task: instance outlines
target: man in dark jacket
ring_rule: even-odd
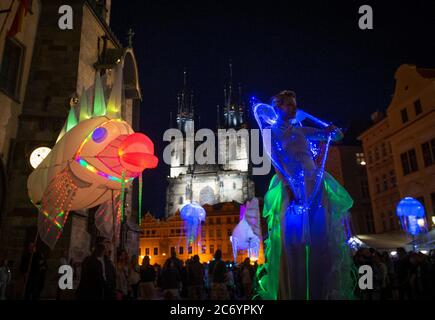
[[[222,253],[219,249],[215,252],[214,261],[210,262],[209,271],[209,278],[210,276],[212,281],[211,296],[212,300],[229,300],[229,294],[228,289],[226,285],[226,277],[227,271],[225,263],[222,260]]]
[[[82,268],[80,282],[77,291],[77,295],[78,299],[83,300],[104,300],[105,284],[104,257],[105,247],[102,243],[97,244],[95,249],[91,256],[87,256],[82,263]]]
[[[188,293],[189,299],[196,300],[201,300],[203,296],[204,280],[204,268],[200,261],[199,256],[195,255],[192,259],[192,261],[188,264],[187,268],[188,288]]]

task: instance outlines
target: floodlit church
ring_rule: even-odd
[[[215,152],[215,162],[200,164],[190,159],[202,142],[189,143],[183,138],[182,152],[172,152],[166,199],[166,217],[174,215],[185,203],[196,202],[202,205],[212,205],[224,202],[232,202],[243,203],[255,196],[253,180],[251,180],[249,160],[249,135],[234,135],[235,143],[231,144],[232,148],[230,152],[230,137],[223,139],[215,139],[218,145]],[[232,67],[230,63],[230,79],[224,90],[224,103],[222,113],[219,106],[217,106],[217,118],[215,134],[222,129],[239,131],[238,130],[247,128],[244,115],[245,107],[241,87],[235,88],[232,82]],[[194,98],[192,92],[187,84],[187,77],[185,71],[183,87],[177,97],[178,105],[175,128],[181,131],[184,137],[190,132],[195,132],[194,107]],[[216,160],[220,158],[225,159],[224,163]]]

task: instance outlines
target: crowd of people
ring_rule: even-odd
[[[182,299],[202,300],[207,299],[219,300],[238,299],[251,299],[254,292],[255,277],[257,265],[252,265],[248,257],[242,264],[233,266],[232,262],[222,261],[222,252],[218,249],[214,255],[214,259],[208,263],[201,263],[200,258],[196,255],[184,262],[176,257],[174,250],[163,266],[156,264],[152,265],[148,256],[144,257],[139,266],[138,256],[129,257],[125,251],[120,251],[117,256],[116,264],[111,261],[110,243],[96,243],[93,253],[84,260],[81,267],[80,280],[76,293],[78,299],[85,300],[150,300],[163,299],[167,300]]]
[[[393,251],[394,255],[385,251],[381,252],[371,248],[360,248],[354,254],[353,259],[356,269],[364,265],[369,265],[373,272],[372,290],[361,290],[358,284],[355,287],[355,298],[363,300],[406,300],[435,299],[435,255],[433,251],[428,254],[414,251],[406,252],[404,248],[399,248]]]
[[[163,265],[151,264],[150,259],[147,255],[140,262],[138,256],[129,256],[125,250],[118,252],[114,263],[110,240],[99,239],[91,255],[85,258],[75,273],[75,298],[82,300],[152,300],[161,299],[172,300],[181,299],[202,300],[206,299],[221,300],[248,300],[255,297],[257,281],[257,264],[252,264],[248,257],[240,264],[222,260],[222,252],[217,249],[211,262],[201,262],[199,256],[195,255],[186,261],[178,259],[174,250]],[[353,253],[355,287],[354,291],[355,299],[364,300],[408,300],[435,299],[435,251],[425,253],[414,251],[406,252],[402,247],[392,252],[380,252],[371,248],[360,248]],[[22,298],[30,300],[38,300],[44,287],[47,269],[47,258],[40,252],[34,250],[32,243],[24,252],[20,266],[21,273],[26,275],[26,285]],[[3,259],[0,263],[0,300],[6,299],[8,285],[12,280],[13,262]],[[371,289],[362,290],[359,285],[358,269],[362,266],[370,266],[373,273]],[[57,299],[63,299],[62,291],[58,290]],[[62,264],[67,264],[66,255]]]

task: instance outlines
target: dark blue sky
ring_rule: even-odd
[[[142,130],[155,141],[157,155],[161,159],[164,146],[162,139],[164,130],[168,127],[170,111],[176,112],[176,95],[182,83],[183,67],[188,69],[190,86],[195,92],[196,114],[201,116],[201,126],[214,128],[216,121],[216,104],[222,104],[224,84],[228,76],[228,61],[232,58],[235,83],[241,81],[247,96],[254,95],[262,100],[266,100],[275,93],[284,89],[293,89],[297,92],[299,107],[321,118],[346,128],[353,121],[361,122],[367,120],[373,111],[387,107],[394,89],[394,73],[399,65],[406,63],[435,68],[435,1],[349,1],[262,1],[220,1],[112,0],[111,26],[122,42],[126,43],[126,32],[131,27],[135,32],[134,47],[138,61],[143,96],[142,109]],[[157,169],[144,173],[144,208],[158,215],[163,215],[168,167],[162,161]],[[374,12],[374,30],[359,30],[358,25],[358,7],[370,3]],[[267,186],[267,179],[256,179],[258,196],[263,196]]]

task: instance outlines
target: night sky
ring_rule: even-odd
[[[112,0],[111,28],[125,45],[127,29],[131,28],[135,31],[134,47],[139,67],[139,74],[143,96],[141,128],[155,143],[157,156],[161,159],[165,144],[162,137],[169,124],[169,112],[176,113],[176,96],[182,85],[184,68],[188,69],[188,81],[195,94],[195,114],[201,118],[200,127],[216,128],[216,105],[223,103],[223,89],[228,77],[228,61],[232,59],[234,83],[242,83],[248,101],[250,95],[267,102],[273,94],[284,89],[293,89],[297,94],[299,107],[325,120],[347,129],[352,122],[361,124],[369,119],[372,112],[386,109],[394,90],[394,72],[402,63],[414,64],[420,67],[435,68],[435,1],[296,1],[218,1],[166,1],[160,0],[132,1]],[[158,216],[164,215],[166,183],[169,167],[160,160],[159,168],[144,173],[144,209]],[[365,4],[371,5],[374,13],[374,30],[360,30],[358,26],[358,8]],[[267,179],[256,177],[257,196],[263,196],[267,187]],[[251,113],[247,112],[251,127],[256,127]]]

